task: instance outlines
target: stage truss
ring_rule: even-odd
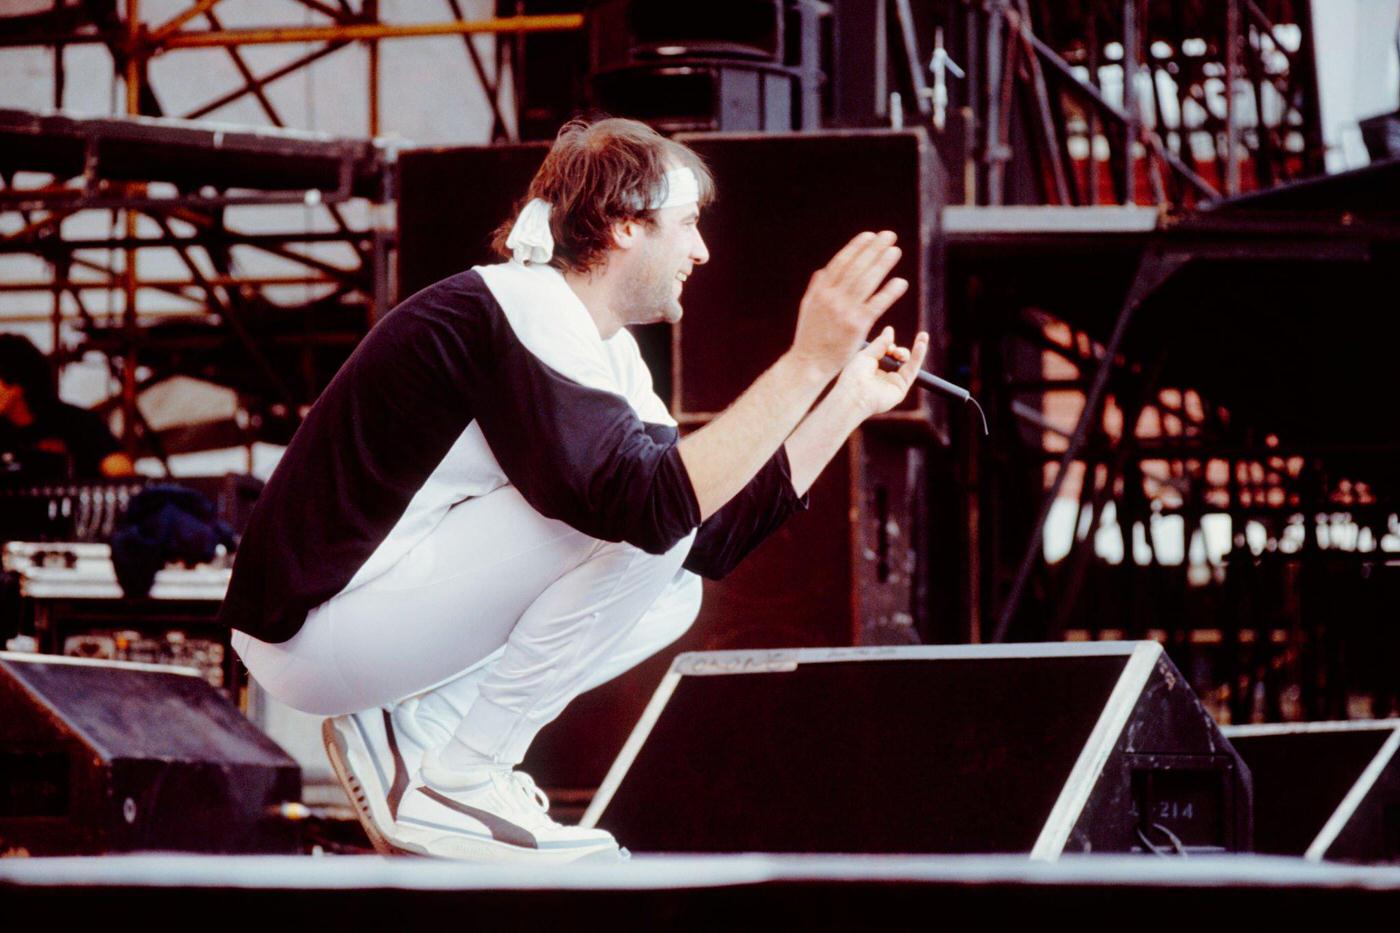
[[[50,275],[3,282],[3,293],[36,295],[50,307],[5,317],[12,322],[51,320],[58,367],[94,349],[104,354],[122,391],[107,406],[121,409],[125,445],[133,455],[157,455],[262,441],[285,442],[312,400],[365,330],[393,302],[393,148],[361,141],[292,130],[267,89],[349,47],[367,48],[363,95],[369,137],[381,133],[381,42],[459,35],[466,60],[490,108],[492,141],[513,141],[526,34],[581,29],[582,14],[526,15],[471,17],[461,0],[442,0],[436,21],[397,23],[384,20],[377,0],[288,0],[279,7],[284,22],[253,28],[228,28],[220,0],[198,0],[159,20],[140,1],[57,2],[51,9],[0,18],[0,48],[44,46],[53,50],[52,116],[8,111],[0,119],[0,252],[29,254],[45,261]],[[233,388],[239,395],[239,416],[196,432],[149,431],[137,400],[145,389],[182,374]],[[80,45],[106,48],[122,86],[126,119],[76,120],[61,115],[69,87],[66,51]],[[168,55],[193,51],[227,60],[240,76],[236,86],[176,115],[166,111],[152,65]],[[211,125],[230,105],[254,100],[268,130]],[[297,45],[307,49],[272,68],[257,68],[245,50],[263,45]],[[244,208],[301,205],[306,215],[243,226]],[[75,217],[109,216],[106,236],[70,235]],[[476,35],[497,36],[492,63],[471,40]],[[82,331],[78,345],[64,348],[60,333],[66,323]],[[169,274],[173,254],[182,273]],[[260,262],[239,262],[257,252]]]

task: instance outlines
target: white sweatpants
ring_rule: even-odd
[[[262,687],[283,703],[313,714],[336,715],[390,705],[409,697],[440,689],[463,714],[455,736],[476,752],[503,763],[518,764],[535,735],[577,695],[620,674],[678,638],[699,613],[701,583],[681,567],[694,535],[657,557],[632,545],[599,541],[534,511],[511,486],[454,506],[435,531],[388,572],[313,609],[299,633],[286,643],[271,644],[236,631],[233,646]],[[464,711],[458,698],[470,698]]]

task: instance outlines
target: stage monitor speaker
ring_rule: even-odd
[[[301,801],[301,774],[295,762],[243,717],[230,701],[193,672],[158,666],[0,652],[0,852],[48,855],[157,850],[216,852],[294,852],[299,849],[295,827],[280,813],[283,804]]]
[[[688,653],[677,658],[584,817],[584,825],[606,827],[634,852],[1017,853],[1052,859],[1064,852],[1216,852],[1249,850],[1250,783],[1248,770],[1157,643],[1093,643]]]
[[[1255,850],[1261,853],[1301,856],[1311,860],[1325,859],[1358,862],[1379,862],[1400,860],[1400,718],[1380,721],[1352,721],[1229,726],[1222,729],[1253,773],[1255,790]]]

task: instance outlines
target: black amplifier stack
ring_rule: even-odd
[[[294,761],[250,723],[231,701],[192,671],[153,666],[0,652],[0,855],[48,855],[160,850],[211,852],[297,852],[300,847],[296,820],[301,798],[301,771]]]

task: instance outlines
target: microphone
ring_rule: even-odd
[[[927,391],[940,392],[963,402],[971,401],[971,396],[968,390],[921,369],[916,372],[915,380],[917,384]],[[902,363],[890,355],[880,358],[879,364],[881,369],[888,372],[896,372],[900,367]]]
[[[936,392],[947,395],[965,403],[971,403],[977,410],[982,422],[985,434],[990,434],[985,415],[979,403],[973,398],[968,390],[919,368],[915,376],[916,384],[925,391]],[[884,356],[879,359],[879,366],[883,371],[892,372],[899,370],[902,364],[895,357]],[[862,345],[867,348],[870,344],[866,342]]]

